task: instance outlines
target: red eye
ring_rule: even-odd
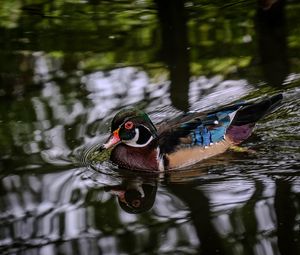
[[[129,130],[132,129],[134,125],[133,122],[129,121],[127,122],[126,122],[124,126],[126,127],[124,128]]]

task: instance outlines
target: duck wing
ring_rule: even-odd
[[[254,126],[257,121],[276,108],[282,99],[282,94],[279,94],[272,97],[254,103],[250,102],[244,102],[224,107],[216,110],[199,113],[187,113],[180,116],[173,120],[164,123],[158,127],[159,144],[161,152],[166,154],[174,152],[182,148],[195,147],[193,146],[207,147],[224,140],[226,134],[234,144],[238,144],[248,138],[251,134]]]
[[[223,140],[227,130],[235,115],[241,106],[235,105],[217,111],[205,113],[195,113],[187,114],[176,120],[177,122],[172,121],[165,123],[158,128],[159,145],[160,147],[161,153],[168,154],[176,151],[182,148],[188,148],[196,146],[201,147],[207,147],[215,143],[219,142]]]

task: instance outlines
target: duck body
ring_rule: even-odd
[[[185,168],[206,159],[225,152],[230,147],[239,144],[247,139],[251,135],[256,122],[276,108],[282,99],[282,95],[280,94],[254,103],[241,103],[206,112],[192,112],[186,113],[172,120],[164,122],[156,126],[152,122],[147,114],[141,111],[134,109],[125,109],[116,114],[112,122],[111,130],[112,134],[104,145],[100,149],[112,148],[110,160],[121,168],[148,171],[161,171]]]

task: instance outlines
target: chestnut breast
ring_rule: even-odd
[[[125,144],[118,144],[113,150],[110,157],[111,161],[117,164],[119,167],[128,169],[158,171],[157,148],[152,144],[147,145],[149,146],[143,147],[132,147]]]

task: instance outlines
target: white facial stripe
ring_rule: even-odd
[[[163,158],[160,154],[160,149],[161,148],[157,147],[157,156],[156,156],[158,164],[158,168],[160,172],[164,172],[165,168],[164,167],[164,160]]]
[[[133,147],[144,147],[148,145],[153,139],[153,136],[150,136],[149,140],[144,144],[137,144],[137,142],[139,138],[139,129],[137,128],[135,128],[135,133],[136,131],[135,137],[134,135],[133,139],[126,141],[122,141],[126,144]],[[147,128],[149,131],[149,132],[151,131]]]
[[[130,140],[131,142],[136,143],[138,141],[139,137],[139,129],[135,128],[135,133],[136,133],[133,139]]]

